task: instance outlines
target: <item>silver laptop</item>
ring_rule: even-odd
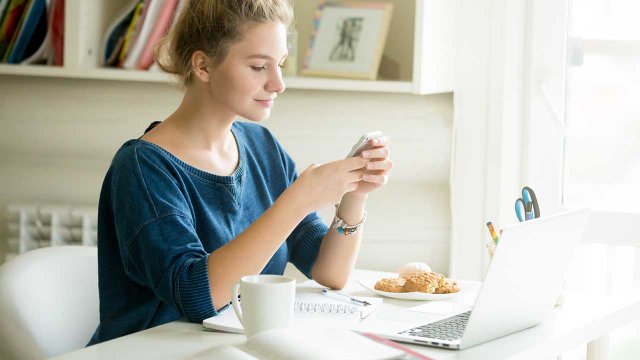
[[[579,243],[588,218],[589,210],[585,209],[562,213],[521,223],[504,228],[500,240],[477,298],[471,310],[457,308],[448,316],[439,315],[434,319],[433,315],[407,309],[386,318],[379,317],[366,322],[366,328],[353,330],[366,332],[393,340],[452,349],[463,349],[534,326],[550,315],[559,292],[569,263]],[[443,300],[445,306],[457,304]]]

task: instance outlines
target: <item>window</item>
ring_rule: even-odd
[[[630,294],[640,282],[640,243],[636,241],[640,212],[640,108],[637,104],[640,97],[640,28],[637,21],[640,5],[639,0],[574,0],[570,3],[568,20],[565,115],[567,129],[564,141],[564,158],[562,202],[565,207],[578,207],[587,206],[600,210],[587,227],[584,239],[597,243],[582,246],[574,260],[580,265],[574,268],[565,285],[569,287],[577,286],[585,290],[615,294]],[[637,339],[640,322],[636,322],[612,334],[613,353],[624,354]],[[608,246],[601,243],[611,243],[619,246]]]
[[[640,96],[640,28],[634,16],[640,12],[640,2],[636,0],[542,0],[531,3],[527,55],[529,63],[525,71],[527,86],[524,97],[527,126],[525,133],[525,183],[534,187],[544,206],[543,215],[569,208],[590,207],[594,210],[583,236],[584,244],[577,255],[566,285],[571,288],[618,294],[640,291],[640,242],[637,235],[640,230],[640,108],[636,105]]]
[[[640,27],[637,22],[637,15],[640,11],[640,3],[636,0],[578,0],[570,4],[566,104],[566,121],[568,128],[564,150],[564,173],[563,204],[570,207],[587,206],[602,209],[626,212],[640,212],[640,108],[637,104],[640,97]]]

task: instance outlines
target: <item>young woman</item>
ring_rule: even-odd
[[[215,314],[230,302],[232,285],[245,275],[262,273],[281,274],[289,261],[307,276],[328,287],[343,288],[353,268],[362,235],[365,202],[369,193],[385,184],[391,167],[387,136],[372,140],[375,147],[359,156],[310,167],[297,176],[294,162],[268,130],[254,123],[268,118],[275,99],[285,90],[280,68],[287,55],[286,38],[292,19],[292,11],[286,0],[187,0],[176,22],[158,49],[156,59],[164,70],[180,77],[185,89],[183,101],[175,112],[139,139],[127,141],[115,155],[101,190],[98,227],[100,322],[90,345],[183,318],[196,323]],[[329,229],[316,214],[316,209],[337,204],[335,226]],[[235,122],[239,116],[250,122]]]

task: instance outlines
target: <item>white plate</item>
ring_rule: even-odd
[[[406,300],[440,300],[454,297],[465,292],[472,290],[478,286],[478,282],[460,281],[456,281],[461,291],[455,293],[441,294],[433,294],[418,292],[405,292],[401,293],[391,292],[386,292],[375,289],[375,284],[378,280],[358,280],[359,284],[369,290],[379,295],[391,298]]]

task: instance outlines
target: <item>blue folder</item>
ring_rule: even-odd
[[[32,0],[31,5],[23,16],[25,17],[19,32],[18,37],[12,50],[8,58],[8,63],[19,63],[24,57],[25,51],[31,40],[39,24],[42,17],[46,17],[46,0]]]

